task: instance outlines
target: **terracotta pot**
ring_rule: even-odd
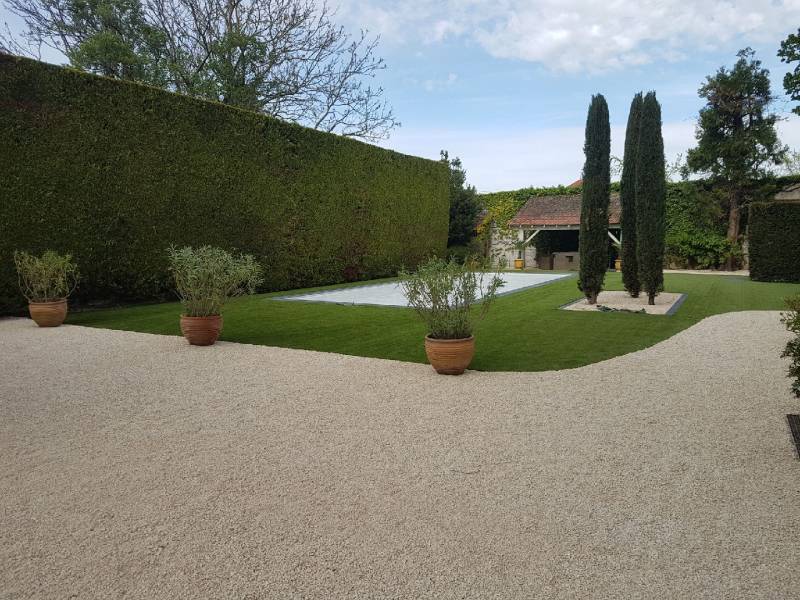
[[[621,271],[621,259],[616,259],[614,265],[615,263],[615,270],[617,271]]]
[[[222,329],[223,321],[221,316],[217,315],[198,317],[192,317],[181,315],[180,322],[181,332],[191,345],[206,346],[213,345],[217,340]]]
[[[29,302],[29,312],[31,317],[39,327],[56,327],[61,325],[64,321],[67,314],[68,307],[66,298],[50,302]]]
[[[469,365],[474,355],[475,349],[474,337],[459,339],[436,339],[426,336],[425,341],[425,349],[429,361],[438,374],[461,375]]]
[[[523,269],[524,267],[524,259],[514,259],[514,267],[517,269]]]

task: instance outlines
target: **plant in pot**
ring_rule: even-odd
[[[429,362],[439,374],[461,375],[469,365],[474,355],[475,347],[473,328],[475,319],[484,317],[503,282],[496,274],[479,270],[474,262],[468,261],[462,265],[455,262],[434,258],[420,265],[415,273],[404,272],[399,273],[401,287],[410,306],[416,310],[426,324],[428,332],[425,338],[425,349]],[[472,308],[483,297],[479,310]]]
[[[621,243],[612,240],[611,244],[615,251],[616,257],[614,261],[614,268],[616,272],[621,272],[621,267],[622,263],[621,259],[622,253],[622,247]]]
[[[256,287],[262,282],[261,268],[251,255],[242,255],[236,256],[222,249],[210,246],[177,248],[173,246],[168,249],[170,269],[175,281],[175,287],[183,307],[183,313],[180,318],[181,331],[190,344],[202,346],[212,345],[216,342],[222,329],[223,322],[221,312],[226,301],[235,296],[254,292]]]
[[[524,241],[517,241],[512,245],[516,251],[517,255],[514,259],[514,268],[521,271],[525,266],[525,260],[524,258],[525,250],[528,244]]]
[[[70,255],[64,255],[48,250],[39,257],[19,250],[14,253],[14,260],[19,280],[20,289],[29,302],[29,314],[39,327],[51,327],[60,326],[64,321],[68,310],[67,298],[75,289],[78,279],[78,270]]]

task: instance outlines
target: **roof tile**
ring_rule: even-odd
[[[580,224],[581,195],[558,195],[552,196],[530,197],[526,203],[509,222],[509,226],[513,227],[558,226],[576,226]],[[612,193],[610,197],[609,212],[609,225],[620,225],[621,210],[619,193]]]

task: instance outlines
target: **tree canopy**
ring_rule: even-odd
[[[687,165],[690,171],[707,175],[719,185],[725,188],[728,194],[728,239],[735,243],[739,235],[740,209],[746,200],[745,191],[749,182],[767,175],[767,166],[780,164],[786,149],[780,144],[775,126],[778,116],[768,110],[774,99],[770,87],[769,71],[761,66],[761,61],[757,60],[752,49],[747,48],[737,53],[738,59],[732,69],[722,67],[699,88],[699,96],[706,100],[706,104],[700,111],[696,132],[697,146],[688,152]]]
[[[608,107],[604,97],[600,94],[593,96],[588,112],[585,135],[583,180],[579,244],[580,262],[578,287],[584,294],[590,304],[596,303],[597,297],[602,289],[608,264],[608,210],[610,195],[610,128]]]
[[[665,210],[666,200],[666,184],[664,150],[662,133],[661,108],[657,100],[655,92],[648,92],[641,103],[638,143],[636,150],[635,188],[636,208],[636,227],[638,278],[642,288],[648,295],[648,302],[652,305],[657,294],[663,290],[663,267],[665,244],[666,220]]]
[[[782,62],[789,64],[798,63],[791,72],[785,74],[783,80],[783,84],[785,92],[793,101],[800,101],[800,28],[797,33],[790,34],[786,39],[782,41],[778,52],[778,56]],[[800,104],[792,109],[794,113],[800,115]]]
[[[636,161],[640,130],[641,112],[643,99],[641,92],[635,95],[631,103],[627,124],[620,187],[622,243],[621,251],[622,271],[622,276],[624,287],[633,298],[638,297],[641,289],[638,273],[638,264],[636,256],[637,241],[636,228]]]
[[[466,184],[466,172],[459,157],[449,159],[449,152],[442,150],[441,155],[441,161],[448,165],[450,172],[450,184],[449,188],[450,202],[450,216],[448,242],[448,246],[463,246],[468,245],[475,233],[476,221],[480,211],[480,206],[475,187]]]
[[[22,38],[4,39],[3,49],[36,57],[41,46],[52,48],[67,56],[72,66],[102,75],[142,82],[174,91],[262,112],[321,130],[372,140],[382,139],[398,124],[381,88],[368,83],[386,64],[375,54],[379,39],[367,37],[366,31],[354,38],[334,22],[327,4],[309,0],[3,0],[8,9],[22,19],[26,28]]]

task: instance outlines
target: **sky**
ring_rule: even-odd
[[[772,74],[773,92],[782,94],[774,108],[787,118],[778,125],[782,142],[800,150],[800,117],[789,113],[794,104],[783,95],[782,77],[790,68],[775,56],[781,40],[800,27],[800,1],[708,0],[608,0],[601,2],[594,0],[342,0],[338,16],[351,28],[355,24],[381,36],[380,50],[388,66],[379,79],[402,124],[383,145],[407,153],[436,159],[441,148],[462,159],[470,181],[481,191],[509,190],[529,186],[568,184],[580,177],[583,161],[583,139],[586,115],[592,94],[603,93],[609,104],[612,133],[612,154],[622,156],[625,125],[632,96],[639,91],[655,90],[662,106],[665,153],[670,161],[693,146],[696,117],[704,102],[696,94],[705,77],[724,65],[732,66],[738,50],[750,45]]]
[[[612,154],[621,157],[628,109],[635,92],[655,90],[662,106],[665,153],[670,161],[694,145],[694,127],[703,101],[696,94],[705,77],[724,65],[732,66],[738,50],[750,45],[772,74],[773,92],[780,96],[774,108],[786,118],[778,125],[782,142],[800,150],[800,117],[789,113],[794,104],[783,95],[782,77],[790,68],[775,56],[781,40],[800,28],[800,0],[773,1],[767,0],[623,0],[329,0],[339,23],[354,33],[362,29],[381,37],[378,52],[387,65],[373,83],[382,86],[401,124],[382,145],[407,154],[436,159],[443,148],[462,159],[470,182],[483,192],[570,183],[579,178],[583,162],[583,136],[587,109],[593,94],[602,93],[609,103],[612,132]],[[7,22],[12,31],[19,31],[21,24],[0,5],[0,22]],[[64,62],[56,56],[43,56],[52,62]]]

